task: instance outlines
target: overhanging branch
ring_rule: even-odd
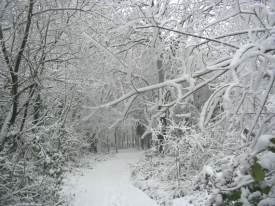
[[[175,30],[170,28],[158,26],[152,25],[148,26],[146,26],[136,27],[136,29],[154,28],[156,28],[172,32],[187,36],[191,36],[192,37],[201,39],[206,40],[212,42],[218,43],[226,46],[229,47],[236,49],[239,49],[239,47],[235,45],[222,41],[212,38],[198,35],[182,31]]]

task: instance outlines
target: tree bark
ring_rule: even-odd
[[[19,51],[16,57],[15,64],[15,65],[12,72],[11,73],[12,86],[11,90],[11,94],[13,98],[12,101],[12,109],[13,107],[11,118],[9,122],[9,127],[14,124],[17,116],[18,100],[19,98],[17,94],[18,92],[19,83],[18,78],[18,74],[24,51],[28,40],[30,28],[31,27],[32,17],[33,12],[34,0],[30,0],[29,3],[29,7],[27,19],[27,22],[23,38]]]
[[[20,132],[23,131],[26,120],[28,114],[28,110],[30,102],[34,94],[35,89],[33,85],[31,88],[30,86],[29,96],[25,104],[25,107],[23,117],[20,128]]]
[[[118,153],[118,148],[117,135],[117,128],[116,126],[114,134],[115,136],[115,145],[116,153]]]

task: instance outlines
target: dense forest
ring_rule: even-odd
[[[140,161],[131,166],[131,182],[161,206],[214,205],[275,206],[275,20],[275,0],[0,0],[0,205],[41,205],[46,206],[71,205],[61,194],[63,182],[67,173],[75,168],[84,157],[96,157],[104,162],[126,149],[133,148],[142,153]],[[105,205],[127,206],[123,202]]]

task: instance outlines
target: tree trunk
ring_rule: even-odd
[[[18,100],[19,100],[18,91],[19,84],[18,77],[18,73],[22,59],[25,48],[28,40],[30,28],[31,27],[32,17],[33,10],[34,0],[30,0],[29,3],[29,8],[28,12],[27,21],[23,38],[18,54],[17,54],[14,68],[11,74],[12,85],[11,94],[13,98],[12,103],[13,106],[11,107],[13,108],[11,118],[9,122],[9,127],[14,124],[17,116]]]
[[[33,119],[33,123],[34,125],[38,123],[40,117],[40,113],[42,102],[40,93],[39,92],[35,100],[33,108],[34,110]]]
[[[117,128],[116,126],[114,134],[115,138],[115,145],[116,153],[118,153],[118,148],[117,135]]]
[[[34,86],[31,86],[29,92],[29,96],[25,104],[25,107],[23,117],[20,128],[20,132],[23,131],[23,130],[26,120],[28,114],[28,110],[30,102],[34,94],[35,89]]]

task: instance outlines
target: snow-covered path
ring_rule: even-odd
[[[130,164],[136,163],[143,153],[135,151],[120,151],[120,153],[114,155],[114,157],[106,161],[97,164],[94,169],[83,169],[83,175],[72,175],[67,178],[65,182],[64,190],[65,196],[72,196],[70,201],[72,206],[157,206],[154,200],[150,199],[146,194],[132,185],[130,181]]]

